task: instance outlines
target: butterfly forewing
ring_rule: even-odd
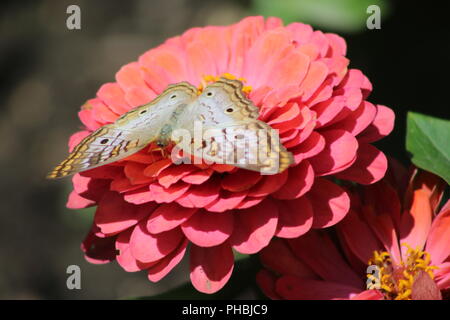
[[[114,123],[103,126],[89,135],[81,141],[61,164],[55,167],[53,171],[48,174],[48,178],[59,178],[107,164],[123,159],[128,156],[137,152],[153,141],[157,140],[163,125],[169,121],[175,109],[181,104],[186,105],[191,103],[196,97],[196,88],[186,82],[181,83],[169,86],[165,91],[150,103],[136,108],[118,118]]]

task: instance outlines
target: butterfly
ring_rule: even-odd
[[[121,160],[152,144],[163,150],[172,143],[176,143],[171,155],[178,154],[171,159],[176,163],[182,159],[186,162],[193,158],[208,163],[217,163],[230,164],[243,169],[258,171],[262,174],[277,174],[288,168],[293,162],[293,156],[281,143],[277,131],[273,129],[265,122],[258,120],[259,110],[242,92],[243,85],[241,81],[222,78],[206,86],[200,95],[196,87],[187,82],[182,82],[170,85],[155,99],[122,115],[113,123],[102,126],[83,139],[64,160],[46,176],[51,179],[63,177]],[[178,155],[183,152],[184,159]]]

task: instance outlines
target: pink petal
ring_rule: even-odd
[[[174,203],[161,204],[151,215],[147,221],[146,229],[152,234],[156,234],[174,229],[190,218],[198,210],[195,208],[187,208],[183,207],[178,204],[173,202]]]
[[[156,207],[156,204],[152,203],[148,205],[139,206],[132,205],[124,201],[122,197],[117,192],[109,192],[103,196],[98,205],[94,219],[95,224],[99,227],[102,233],[107,234],[113,234],[124,230],[136,224],[144,218],[150,215]]]
[[[391,108],[381,105],[377,105],[377,113],[373,122],[362,132],[357,137],[360,142],[369,143],[376,141],[388,135],[393,129],[394,125],[395,115]]]
[[[149,267],[148,272],[148,279],[153,282],[157,282],[163,278],[176,266],[177,266],[184,256],[187,246],[188,242],[187,239],[181,243],[179,247],[167,256],[162,259],[156,264]]]
[[[243,209],[235,212],[235,217],[234,230],[229,241],[235,250],[245,254],[249,254],[256,253],[268,244],[274,235],[276,230],[278,219],[278,209],[274,202],[268,199],[266,199],[258,205],[252,207],[248,209]]]
[[[70,209],[81,209],[89,207],[94,205],[95,203],[94,201],[81,197],[79,194],[74,191],[72,191],[69,195],[68,200],[66,204],[66,207]]]
[[[221,190],[218,198],[204,208],[211,212],[224,212],[228,210],[231,210],[237,207],[246,197],[248,193],[247,191],[237,192],[230,192],[225,190]]]
[[[345,40],[341,37],[335,34],[331,33],[327,33],[326,35],[325,33],[326,38],[329,40],[330,48],[328,53],[332,56],[340,56],[338,55],[345,56],[346,54],[346,44]]]
[[[138,260],[144,263],[153,262],[162,259],[177,248],[184,237],[183,233],[178,228],[155,235],[149,233],[146,228],[146,221],[144,220],[139,223],[133,230],[130,240],[130,247],[132,255]]]
[[[362,184],[372,184],[383,178],[386,172],[388,165],[386,156],[381,151],[369,144],[363,143],[359,145],[356,161],[348,168],[343,171],[336,173],[335,177],[341,179],[353,181]]]
[[[134,258],[131,252],[129,245],[130,237],[134,228],[131,228],[123,232],[118,235],[116,240],[115,247],[118,251],[118,255],[117,255],[116,259],[118,263],[125,271],[130,272],[134,272],[142,270],[147,268],[156,263],[154,262],[145,264],[138,261]]]
[[[159,184],[166,188],[170,187],[173,184],[177,182],[185,176],[186,176],[195,170],[196,170],[196,167],[192,165],[179,165],[175,166],[171,166],[161,172],[158,176],[158,180]]]
[[[313,228],[325,228],[334,225],[343,219],[349,210],[350,204],[350,200],[346,191],[337,185],[323,178],[316,178],[313,186],[308,195],[308,197],[312,205],[314,213]]]
[[[382,292],[378,290],[372,289],[371,290],[367,290],[363,291],[362,292],[351,297],[352,300],[384,300],[384,296]]]
[[[186,61],[188,68],[188,80],[194,84],[200,80],[203,75],[217,74],[217,71],[214,58],[207,49],[206,51],[202,42],[196,40],[188,42],[186,50]]]
[[[221,289],[228,281],[232,273],[234,265],[234,257],[230,246],[228,243],[224,243],[215,247],[205,248],[192,245],[190,249],[190,278],[193,285],[198,291],[209,294],[214,293]]]
[[[120,115],[126,112],[132,108],[128,104],[124,98],[124,92],[117,83],[106,83],[100,87],[97,93],[98,98],[99,98],[115,113]]]
[[[328,68],[323,62],[319,61],[315,61],[310,64],[310,67],[305,77],[300,86],[302,99],[304,101],[308,100],[320,86],[323,82],[328,74]]]
[[[329,175],[337,172],[342,171],[351,165],[355,161],[358,147],[358,141],[349,133],[343,130],[328,130],[320,132],[326,141],[326,145],[324,150],[313,158],[308,159],[313,167],[314,171],[317,175]]]
[[[295,158],[300,160],[311,158],[315,156],[321,152],[325,147],[326,142],[324,138],[320,134],[316,132],[311,132],[310,136],[302,143],[296,147],[290,150],[293,154]]]
[[[218,178],[213,178],[208,181],[200,185],[192,185],[189,191],[177,200],[178,203],[185,207],[193,208],[202,208],[206,206],[211,203],[219,197],[220,183]]]
[[[116,78],[117,82],[124,91],[126,91],[136,87],[141,87],[149,89],[142,76],[140,67],[137,62],[133,62],[126,65],[122,66],[116,74],[115,78]]]
[[[150,189],[153,199],[158,203],[169,203],[178,199],[186,193],[189,189],[190,185],[180,181],[166,188],[158,184],[154,183],[150,185]]]
[[[322,127],[332,121],[341,111],[344,107],[346,102],[345,98],[342,96],[334,96],[329,99],[314,106],[311,109],[317,113],[317,128]]]
[[[197,212],[181,225],[182,230],[186,237],[193,243],[201,247],[212,247],[221,244],[228,239],[233,231],[233,212],[217,213],[212,213],[205,210],[199,210]]]
[[[131,204],[138,205],[144,204],[147,203],[154,201],[153,194],[149,188],[148,186],[144,186],[137,189],[132,189],[124,193],[123,197],[125,201]]]
[[[357,110],[351,113],[344,119],[328,127],[330,129],[338,129],[345,130],[355,136],[361,132],[370,125],[373,121],[375,117],[377,112],[377,108],[372,104],[364,100],[360,105]]]
[[[84,138],[88,136],[91,132],[86,130],[82,130],[84,131],[79,131],[71,135],[71,136],[69,139],[68,145],[69,147],[69,152],[72,152],[76,145],[78,145]]]
[[[445,211],[440,212],[434,220],[430,229],[425,251],[427,251],[430,255],[432,264],[435,265],[439,264],[446,260],[450,254],[450,210],[448,209]]]
[[[185,80],[187,75],[186,70],[184,54],[180,50],[170,46],[162,45],[157,50],[155,49],[148,51],[140,57],[138,62],[145,82],[157,93],[161,93],[169,84],[176,83]]]
[[[82,109],[82,110],[78,112],[78,117],[85,127],[91,131],[94,131],[99,128],[104,124],[99,122],[95,120],[92,114],[93,114],[93,110],[89,109]]]
[[[270,77],[273,76],[273,69],[280,59],[287,51],[290,41],[290,33],[280,28],[279,29],[273,30],[263,33],[260,37],[256,38],[254,45],[246,52],[245,60],[252,62],[244,65],[244,69],[242,76],[248,80],[254,87],[258,87],[270,81]],[[265,66],[265,68],[260,68],[261,64]]]
[[[246,198],[242,200],[242,202],[235,208],[238,209],[246,209],[254,206],[258,204],[266,198],[267,197],[246,197]]]
[[[305,160],[298,165],[294,167],[289,168],[288,175],[288,180],[279,190],[272,194],[273,197],[279,199],[287,199],[285,200],[295,199],[300,197],[310,190],[311,187],[314,180],[314,172],[309,162]]]
[[[288,170],[286,170],[281,173],[273,175],[262,176],[261,180],[248,191],[248,196],[257,197],[267,196],[269,194],[273,193],[282,187],[286,182],[288,178]]]
[[[309,231],[313,223],[313,210],[309,200],[305,196],[291,201],[277,201],[279,216],[276,236],[283,238],[293,238],[298,237]]]
[[[183,177],[182,180],[183,181],[190,184],[201,184],[205,182],[209,179],[213,172],[213,170],[198,170]]]

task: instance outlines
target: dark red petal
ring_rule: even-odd
[[[228,210],[231,210],[235,208],[247,197],[248,191],[236,192],[230,192],[225,190],[221,190],[218,198],[204,208],[212,212],[224,212]]]
[[[326,141],[326,145],[323,151],[314,157],[309,159],[316,175],[329,175],[336,172],[342,171],[350,166],[356,159],[358,147],[358,142],[355,137],[346,131],[342,130],[328,130],[320,132]]]
[[[236,192],[243,191],[248,189],[255,185],[262,177],[260,173],[253,171],[240,169],[234,173],[230,174],[223,178],[221,184],[224,189],[229,191]]]
[[[323,178],[316,178],[313,187],[308,194],[308,197],[311,202],[314,211],[313,228],[325,228],[334,225],[344,218],[348,211],[350,206],[350,200],[346,191],[337,185]]]
[[[272,175],[263,176],[259,182],[249,190],[248,196],[257,197],[263,197],[275,192],[283,186],[286,182],[288,178],[288,174],[289,170],[286,170],[281,173]]]
[[[132,205],[124,201],[120,194],[113,192],[109,192],[103,196],[98,205],[94,219],[95,224],[99,227],[102,233],[107,234],[113,234],[124,230],[136,224],[141,220],[151,214],[156,207],[155,203],[139,206]]]
[[[187,246],[189,240],[185,239],[176,250],[175,250],[167,256],[162,259],[156,264],[149,267],[148,272],[148,279],[153,282],[157,282],[167,275],[175,266],[177,266],[184,256]]]
[[[386,172],[388,166],[386,157],[383,152],[372,146],[372,145],[363,143],[359,146],[356,160],[349,168],[335,174],[337,178],[356,182],[362,184],[372,184],[383,178]]]
[[[351,286],[329,281],[307,279],[303,279],[293,276],[283,276],[276,282],[276,291],[283,299],[292,300],[321,300],[344,299],[350,299],[355,294],[359,293],[362,290]]]
[[[286,200],[298,198],[305,194],[306,192],[310,190],[314,180],[314,172],[309,162],[306,160],[294,167],[288,169],[288,180],[279,190],[272,194],[273,197],[279,199],[286,199]]]
[[[270,199],[266,199],[259,204],[248,209],[235,210],[235,216],[234,230],[229,241],[235,250],[245,254],[249,254],[256,253],[264,247],[268,245],[275,233],[278,220],[278,209],[274,202]]]
[[[277,201],[279,216],[276,236],[283,238],[293,238],[298,237],[309,231],[313,223],[313,210],[309,200],[305,196],[291,201]]]
[[[116,256],[116,251],[115,246],[116,236],[108,237],[99,237],[95,234],[100,231],[94,224],[86,237],[82,243],[81,248],[85,255],[85,259],[89,262],[95,264],[104,264],[110,262],[114,260]]]
[[[190,249],[190,278],[193,285],[198,291],[209,294],[219,291],[228,281],[232,273],[234,265],[234,258],[233,253],[229,244],[227,242],[215,247],[205,248],[192,245]]]

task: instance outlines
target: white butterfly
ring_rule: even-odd
[[[137,152],[153,142],[160,148],[164,149],[173,142],[178,145],[173,149],[177,152],[181,150],[186,155],[191,155],[208,163],[223,163],[250,170],[259,171],[263,174],[274,174],[284,171],[293,161],[292,154],[285,149],[281,143],[277,132],[264,122],[257,119],[259,115],[258,108],[242,94],[242,81],[222,78],[208,86],[197,96],[197,88],[186,82],[170,85],[166,90],[150,103],[136,108],[124,114],[113,123],[104,126],[95,131],[81,141],[61,164],[57,166],[49,173],[48,178],[59,178],[117,161],[125,158]]]

